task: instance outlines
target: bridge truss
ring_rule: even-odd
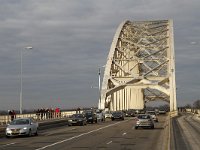
[[[110,50],[105,68],[103,80],[101,88],[101,94],[99,102],[99,108],[102,109],[108,108],[110,110],[118,110],[139,109],[143,109],[146,103],[151,101],[162,100],[170,103],[170,110],[173,111],[177,110],[176,98],[175,69],[174,43],[173,34],[173,24],[172,20],[160,20],[156,21],[126,21],[120,24],[115,34]]]

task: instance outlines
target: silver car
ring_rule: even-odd
[[[104,115],[105,115],[105,118],[111,118],[112,116],[112,112],[110,111],[106,111]]]
[[[37,123],[34,119],[30,118],[19,118],[15,119],[11,122],[10,123],[6,128],[5,135],[6,133],[6,137],[10,137],[23,135],[30,136],[34,134],[34,135],[38,135],[38,121]]]
[[[136,119],[135,129],[138,129],[138,127],[151,127],[149,128],[154,129],[154,122],[151,116],[152,115],[146,114],[139,114]]]
[[[105,120],[105,116],[103,112],[98,112],[96,113],[97,117],[97,121],[100,122],[106,121]]]
[[[158,122],[158,118],[156,112],[154,111],[147,111],[146,114],[150,114],[152,118],[155,122]]]

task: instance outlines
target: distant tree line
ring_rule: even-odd
[[[200,109],[200,100],[196,100],[193,104],[193,107],[197,109]]]
[[[191,104],[187,104],[183,107],[187,108],[191,108],[200,109],[200,100],[196,100],[191,106]]]

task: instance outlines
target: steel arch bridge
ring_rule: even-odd
[[[157,20],[155,21],[125,21],[120,24],[116,32],[112,43],[110,49],[105,68],[100,94],[99,105],[99,109],[103,109],[107,108],[114,111],[116,110],[143,109],[146,103],[151,101],[162,100],[168,102],[170,105],[170,111],[177,111],[176,95],[175,72],[175,56],[174,51],[173,20]]]

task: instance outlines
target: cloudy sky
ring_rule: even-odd
[[[71,108],[93,106],[97,106],[98,93],[98,89],[90,86],[98,87],[98,67],[105,65],[111,43],[114,35],[118,26],[122,21],[127,20],[135,21],[146,20],[173,19],[174,23],[175,46],[176,58],[176,70],[177,94],[178,105],[192,104],[196,99],[200,99],[200,26],[200,1],[198,0],[102,0],[0,0],[0,110],[15,109],[19,109],[20,77],[20,52],[23,51],[23,109],[34,109],[44,107],[52,107]],[[32,46],[33,50],[26,50],[25,46]]]

